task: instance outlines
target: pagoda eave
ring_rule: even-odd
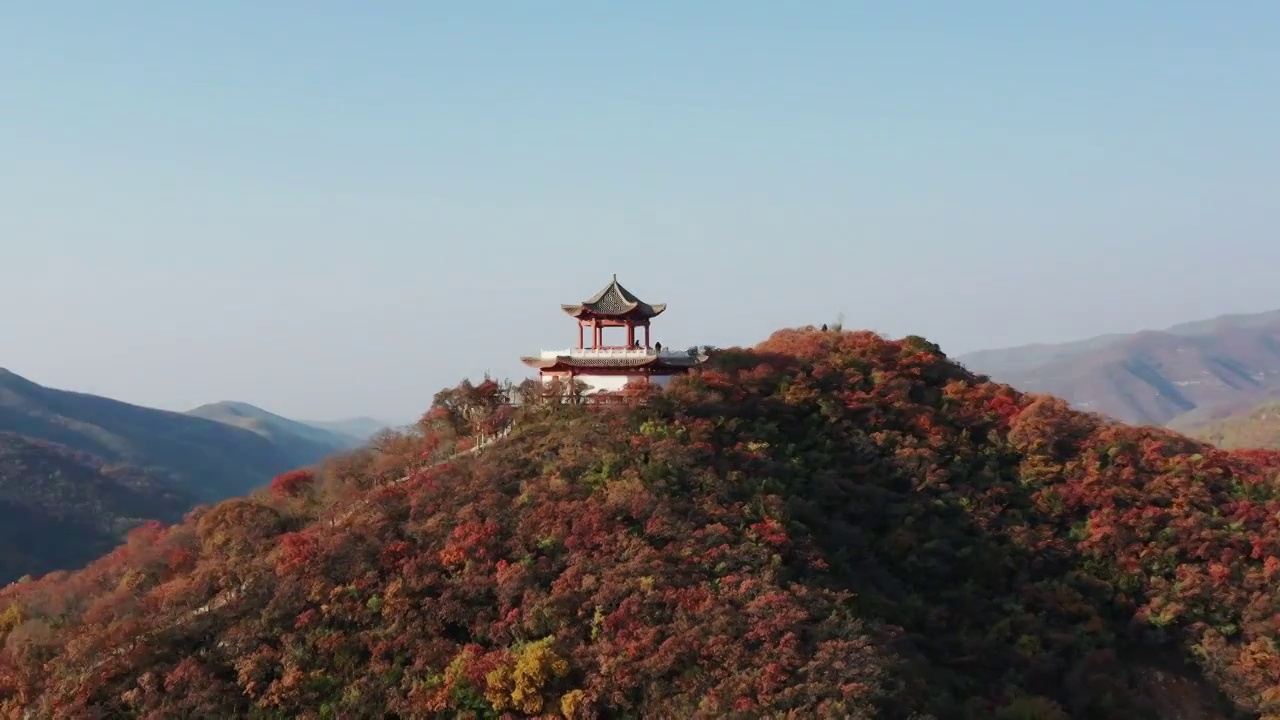
[[[582,321],[589,321],[594,320],[606,323],[646,322],[659,315],[666,310],[666,304],[650,305],[639,305],[620,312],[601,312],[582,305],[567,305],[562,305],[562,310],[569,316]]]
[[[583,302],[562,305],[562,309],[571,316],[581,320],[586,319],[627,319],[633,322],[648,320],[662,313],[666,307],[666,303],[654,304],[645,302],[619,284],[615,273],[609,284]]]

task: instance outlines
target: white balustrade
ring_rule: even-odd
[[[627,358],[632,357],[636,358],[660,356],[665,357],[688,356],[687,350],[673,350],[665,347],[660,350],[651,348],[569,348],[558,350],[541,350],[541,358],[550,359],[561,356],[588,358],[608,357]]]

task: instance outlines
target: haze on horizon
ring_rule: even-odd
[[[782,11],[769,2],[570,6],[386,2],[376,8],[333,1],[172,5],[124,1],[13,5],[0,9],[0,151],[7,171],[0,174],[0,365],[40,383],[176,410],[230,398],[303,420],[368,415],[395,422],[416,418],[439,388],[485,373],[523,378],[518,356],[568,344],[577,336],[558,304],[584,299],[615,274],[642,298],[671,307],[654,325],[654,339],[673,346],[754,343],[779,326],[831,321],[842,311],[848,326],[930,337],[950,353],[1151,328],[1223,314],[1279,308],[1275,197],[1280,189],[1278,4],[1173,2],[1123,8],[1099,1],[1035,8],[1022,3],[810,3]]]

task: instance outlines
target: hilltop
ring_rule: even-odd
[[[244,402],[224,401],[204,405],[190,410],[185,414],[207,419],[248,430],[267,439],[293,457],[306,458],[306,462],[312,462],[335,452],[355,448],[363,443],[363,438],[358,438],[280,416]]]
[[[477,453],[455,455],[510,421],[509,391],[492,381],[441,392],[416,429],[273,481],[270,490],[196,511],[177,527],[144,526],[125,545],[83,570],[0,590],[0,713],[177,717],[769,717],[1222,719],[1280,713],[1280,609],[1273,589],[1280,569],[1280,453],[1222,451],[1164,429],[1123,426],[1046,396],[1024,394],[966,371],[922,338],[805,330],[782,330],[754,349],[726,349],[661,393],[629,406],[542,405],[528,385],[509,434]]]
[[[1271,398],[1280,398],[1280,310],[1255,314],[1231,315],[1177,325],[1163,330],[1107,335],[1071,343],[1034,345],[972,353],[957,357],[967,367],[1027,391],[1044,392],[1062,397],[1081,409],[1103,413],[1126,422],[1145,424],[1175,424],[1179,427],[1190,427],[1238,412]]]
[[[256,432],[199,417],[138,406],[116,400],[41,386],[6,370],[0,369],[0,430],[55,443],[98,457],[102,462],[131,465],[153,477],[173,483],[199,500],[213,501],[244,494],[267,483],[275,474],[319,460],[328,450],[294,444],[279,445]]]
[[[0,586],[23,575],[78,568],[110,551],[122,541],[127,531],[150,519],[177,523],[196,501],[185,491],[127,466],[106,466],[93,456],[52,443],[0,432]]]

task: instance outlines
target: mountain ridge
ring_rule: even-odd
[[[292,454],[253,432],[204,418],[152,408],[100,396],[42,386],[6,369],[0,372],[0,430],[64,445],[110,461],[133,465],[150,474],[162,476],[185,487],[203,500],[217,500],[245,493],[264,484],[280,472],[319,460],[319,456]]]
[[[1211,334],[1225,327],[1234,328],[1248,328],[1280,322],[1280,309],[1251,313],[1230,313],[1197,320],[1180,322],[1163,328],[1148,328],[1125,332],[1115,332],[1066,341],[1028,343],[1003,347],[982,349],[956,355],[955,360],[964,364],[985,365],[1000,370],[1007,371],[1012,368],[1022,369],[1052,359],[1075,355],[1144,334],[1163,334],[1187,337]]]
[[[1267,399],[1280,396],[1280,310],[1251,314],[1236,314],[1178,324],[1165,329],[1106,335],[1065,343],[1021,346],[1005,350],[989,350],[961,355],[956,359],[967,367],[1028,391],[1048,392],[1066,399],[1082,409],[1101,412],[1126,422],[1145,424],[1173,424],[1183,427],[1237,412]]]
[[[241,402],[202,406],[189,414],[161,410],[85,393],[48,388],[6,369],[0,369],[0,525],[8,524],[8,532],[0,531],[0,583],[23,575],[75,569],[113,548],[129,529],[147,521],[177,522],[196,505],[248,494],[280,474],[363,444],[360,440],[292,421]],[[146,493],[134,492],[133,487],[146,487]],[[97,507],[100,518],[88,510]]]
[[[251,431],[277,444],[289,447],[289,452],[295,456],[319,458],[336,451],[355,448],[363,443],[360,439],[281,416],[244,401],[221,401],[202,405],[185,412],[188,416],[199,417]]]

